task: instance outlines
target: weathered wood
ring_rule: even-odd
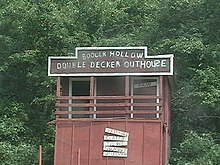
[[[95,103],[74,104],[58,103],[54,106],[57,108],[78,107],[113,107],[111,108],[116,107],[128,107],[132,106],[139,107],[147,107],[158,106],[162,106],[162,103],[99,103],[93,104]]]
[[[134,96],[62,96],[55,98],[58,100],[70,100],[68,99],[77,100],[94,100],[92,99],[101,100],[123,100],[138,99],[136,100],[143,99],[162,99],[162,96],[151,95],[145,96],[140,96],[136,95]]]
[[[149,110],[137,110],[133,111],[125,110],[120,110],[106,111],[102,111],[98,110],[100,111],[56,111],[55,113],[56,115],[69,114],[110,114],[114,115],[119,114],[132,114],[130,113],[135,114],[161,114],[162,112],[163,111]]]

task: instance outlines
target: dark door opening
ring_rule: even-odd
[[[90,96],[90,83],[89,79],[72,79],[70,84],[71,88],[70,87],[71,91],[70,96]],[[91,116],[84,114],[76,114],[69,116],[69,118],[88,118]],[[70,110],[75,111],[87,111],[90,109],[86,107],[73,107],[71,108],[70,109]],[[71,104],[76,104],[89,103],[89,101],[87,100],[70,100],[71,102]]]

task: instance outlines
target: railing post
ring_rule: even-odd
[[[130,88],[130,82],[129,78],[130,80],[129,76],[126,76],[125,79],[125,95],[126,97],[129,96]],[[125,103],[129,103],[129,100],[125,99]],[[132,108],[126,107],[125,110],[126,111]],[[129,118],[129,115],[125,115],[126,118]],[[130,100],[131,100],[131,99],[130,98]]]
[[[93,96],[94,98],[94,94],[95,88],[94,90],[95,83],[95,79],[96,78],[92,77],[90,79],[90,96]],[[96,111],[96,107],[95,106],[91,108],[90,106],[89,110],[92,111]],[[92,103],[96,104],[96,99],[92,99],[91,101],[90,99],[90,103]],[[96,114],[94,114],[93,113],[92,118],[96,118]]]
[[[60,89],[60,77],[57,77],[57,86],[56,97],[60,97],[61,94]],[[58,114],[57,116],[56,114],[56,118],[59,118]],[[60,101],[57,102],[60,103]],[[56,108],[57,110],[59,109],[57,108]]]

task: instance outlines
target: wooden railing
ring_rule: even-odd
[[[160,119],[162,112],[162,96],[71,96],[73,97],[65,96],[57,97],[56,109],[57,109],[55,113],[58,118],[127,118]]]

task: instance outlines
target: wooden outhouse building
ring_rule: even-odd
[[[71,56],[49,57],[49,64],[48,75],[57,77],[56,116],[56,125],[55,148],[54,165],[165,165],[168,161],[169,157],[170,135],[170,128],[171,124],[170,120],[171,100],[171,96],[173,84],[173,54],[166,55],[150,56],[147,55],[147,47],[83,47],[81,48],[76,48],[76,52]]]

